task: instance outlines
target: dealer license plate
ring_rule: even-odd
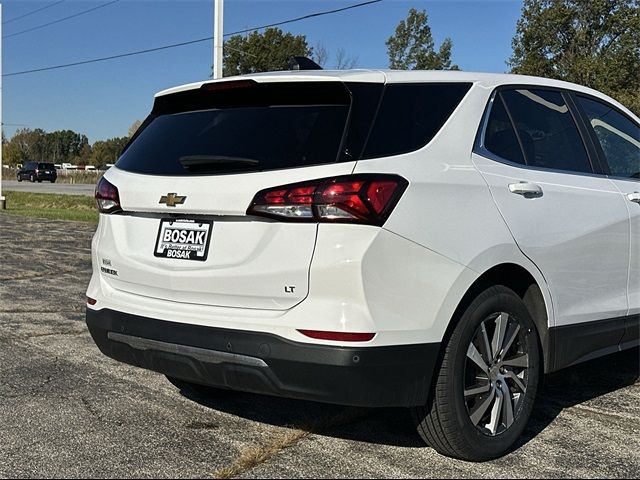
[[[182,219],[161,219],[160,226],[154,253],[155,257],[161,257],[188,260],[205,261],[207,258],[211,233],[213,226],[213,222],[209,221]]]

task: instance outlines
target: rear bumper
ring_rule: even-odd
[[[38,174],[34,177],[38,180],[46,180],[48,181],[57,179],[57,173],[47,174],[41,173],[43,174]]]
[[[192,382],[235,390],[344,405],[371,407],[402,407],[422,405],[426,403],[440,347],[439,343],[373,347],[341,347],[294,342],[272,334],[216,328],[159,320],[105,309],[97,310],[87,309],[86,321],[94,341],[105,355],[120,361]]]

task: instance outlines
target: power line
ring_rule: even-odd
[[[4,74],[3,77],[8,77],[57,69],[105,61],[153,52],[173,48],[179,47],[212,40],[213,36],[205,38],[189,41],[158,47],[115,55],[65,64],[23,71]]]
[[[64,2],[66,0],[60,0],[58,1],[53,3],[37,9],[26,13],[17,17],[7,20],[2,23],[4,25],[21,19],[39,12],[57,5]]]
[[[316,17],[340,12],[364,6],[381,2],[383,0],[370,0],[364,2],[340,8],[306,15],[283,21],[248,29],[238,31],[226,34],[224,36],[228,36],[251,32],[252,31],[278,26]]]
[[[8,77],[28,74],[64,68],[106,61],[143,54],[185,46],[205,42],[212,41],[213,35],[208,37],[177,43],[141,50],[92,59],[85,60],[64,64],[27,70],[4,74],[3,77]],[[242,30],[225,34],[225,37],[249,32],[286,24],[296,22],[302,20],[336,13],[381,2],[383,0],[371,0],[337,9],[314,13],[275,23]]]
[[[70,19],[78,17],[108,6],[118,2],[120,0],[113,0],[109,2],[87,10],[82,11],[72,15],[50,22],[27,29],[11,34],[3,36],[3,39],[11,38],[12,37],[40,29],[59,23],[63,22]]]

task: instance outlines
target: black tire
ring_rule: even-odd
[[[37,180],[38,183],[42,183],[42,180]]]
[[[17,176],[17,180],[18,182],[22,182],[22,178],[21,175],[18,174]]]
[[[49,182],[54,183],[56,182],[56,179],[54,179]]]
[[[201,398],[203,399],[220,396],[223,392],[228,392],[228,390],[224,390],[213,387],[203,385],[194,383],[173,377],[167,375],[166,377],[169,382],[181,391],[181,393],[187,397],[192,398]]]
[[[33,174],[31,174],[29,178],[31,180],[29,181],[33,183],[35,182],[35,178]]]
[[[538,333],[530,314],[522,301],[512,290],[502,286],[493,286],[480,293],[463,312],[444,348],[440,369],[435,378],[430,400],[425,406],[412,409],[418,432],[425,442],[443,455],[467,461],[485,461],[500,457],[512,449],[528,423],[534,404],[542,372],[542,368]],[[491,338],[485,350],[498,352],[496,364],[488,367],[491,372],[486,379],[471,380],[472,385],[478,384],[482,388],[487,388],[487,393],[470,395],[472,387],[465,393],[466,383],[470,381],[467,369],[478,368],[466,353],[471,351],[471,343],[478,341],[481,329],[495,325],[494,335],[498,328],[499,316],[505,317],[505,331],[497,349],[493,349],[494,336],[488,333],[482,338]],[[523,376],[520,383],[525,386],[525,391],[516,397],[521,389],[510,379],[495,376],[513,369],[521,367],[502,366],[521,359],[526,351],[528,366],[518,373]],[[471,418],[478,414],[483,419],[492,418],[488,424],[482,426],[483,420],[475,424]],[[493,421],[492,412],[500,396],[502,401],[497,408],[499,421]],[[509,418],[506,412],[505,393],[509,396]],[[507,337],[515,338],[514,343],[507,347]],[[476,349],[482,358],[488,356]],[[487,411],[479,405],[490,405]],[[471,409],[468,402],[476,402]],[[474,413],[478,411],[484,410],[486,414]],[[490,396],[496,400],[490,403]]]

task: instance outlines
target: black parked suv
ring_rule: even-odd
[[[57,174],[54,163],[27,162],[17,173],[17,180],[20,182],[25,179],[35,182],[35,181],[42,182],[43,180],[50,181],[53,183],[57,180]]]

